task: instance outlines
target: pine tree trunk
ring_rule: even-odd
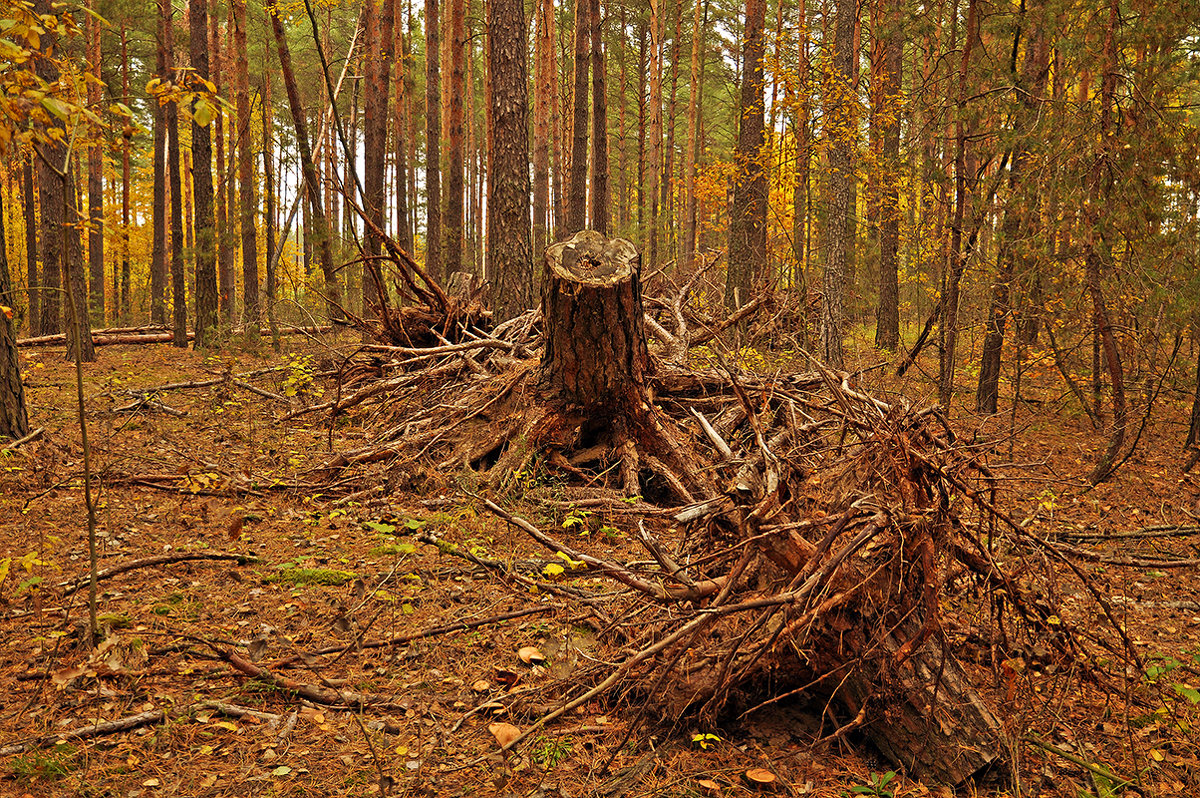
[[[192,173],[193,223],[195,243],[195,328],[194,345],[198,350],[216,344],[219,323],[218,312],[218,285],[216,269],[216,245],[212,204],[213,198],[212,160],[210,130],[193,119],[192,126]],[[210,80],[207,38],[208,8],[205,0],[189,0],[189,47],[194,80]]]
[[[551,95],[555,92],[556,76],[550,71],[554,42],[554,0],[539,0],[536,6],[534,106],[532,210],[533,214],[532,252],[535,260],[540,259],[549,243],[550,159],[551,119],[550,115]]]
[[[701,16],[701,0],[694,0],[690,82],[688,116],[688,130],[685,157],[684,180],[685,202],[681,248],[681,264],[689,273],[695,264],[696,242],[696,162],[699,138],[699,96],[701,77],[701,54],[704,38]]]
[[[645,240],[646,210],[646,188],[645,181],[647,130],[647,84],[649,75],[648,48],[649,28],[645,21],[640,21],[638,33],[639,44],[638,65],[638,120],[636,177],[637,223],[642,240]]]
[[[16,327],[8,313],[0,312],[0,437],[15,439],[28,435],[29,426],[16,343]],[[11,307],[16,304],[16,296],[11,283],[5,230],[0,225],[0,305]],[[4,219],[4,209],[0,204],[0,219]]]
[[[488,172],[490,189],[487,204],[488,276],[493,281],[495,320],[499,322],[521,313],[532,305],[532,252],[530,218],[530,199],[526,30],[522,0],[493,0],[488,5],[487,45],[489,104],[492,123],[489,144]]]
[[[227,168],[225,153],[225,115],[222,109],[216,113],[214,126],[215,150],[215,228],[217,252],[218,300],[220,314],[226,324],[232,324],[235,290],[233,264],[229,232],[231,227],[232,215],[224,188],[231,172]],[[225,72],[221,50],[221,42],[217,13],[217,0],[211,0],[213,7],[209,17],[208,36],[212,81],[216,88],[215,96],[222,95]],[[230,163],[234,154],[230,152]]]
[[[425,0],[426,70],[426,160],[425,175],[426,197],[426,256],[425,269],[433,280],[442,281],[446,277],[441,250],[443,239],[441,211],[440,167],[441,111],[440,84],[440,58],[438,0]]]
[[[88,147],[87,165],[88,213],[88,229],[89,293],[88,314],[95,324],[102,327],[106,316],[105,282],[104,232],[102,144],[97,140]],[[94,81],[88,81],[86,92],[88,105],[97,114],[101,114],[101,41],[99,20],[90,12],[86,17],[89,68]],[[95,12],[96,0],[89,0],[89,9]]]
[[[365,8],[366,28],[363,132],[364,136],[364,201],[366,213],[372,224],[382,232],[386,226],[385,189],[388,119],[388,90],[390,83],[390,65],[393,54],[394,3],[386,0],[377,8],[375,0],[368,0]],[[378,296],[383,286],[378,260],[370,260],[364,266],[364,274],[370,274],[372,278],[369,290],[371,295]],[[378,258],[383,252],[382,236],[368,230],[366,251],[369,258]],[[368,295],[367,286],[364,278],[364,307]]]
[[[304,109],[297,87],[286,37],[280,17],[277,13],[272,15],[272,28],[278,51],[282,75],[287,95],[300,156],[300,163],[309,202],[313,243],[318,248],[327,304],[327,313],[331,319],[340,319],[342,315],[341,307],[342,301],[337,275],[333,264],[331,236],[322,201],[320,181],[315,167]]]
[[[676,186],[675,175],[675,166],[676,120],[678,96],[678,80],[681,49],[683,13],[683,0],[676,0],[674,37],[672,43],[670,88],[668,92],[668,110],[665,122],[666,127],[660,204],[667,221],[666,237],[669,248],[674,241],[673,256],[677,264],[679,252],[678,241],[679,233],[675,203]]]
[[[65,255],[64,285],[70,293],[66,319],[67,341],[66,360],[75,360],[77,347],[81,362],[93,362],[97,359],[90,331],[88,311],[88,279],[83,260],[82,231],[86,216],[81,206],[78,184],[78,156],[70,159],[65,172],[61,175],[63,204],[62,214],[66,222],[62,228],[63,248]]]
[[[277,201],[275,187],[273,132],[274,110],[271,93],[272,80],[269,73],[264,69],[262,73],[262,95],[263,149],[262,153],[265,201],[264,216],[266,279],[265,289],[266,295],[266,308],[268,319],[274,321],[274,304],[277,297],[276,262],[276,247],[275,232],[278,228],[277,217]],[[270,15],[269,8],[266,13]]]
[[[120,318],[127,321],[131,316],[131,282],[130,231],[131,207],[130,203],[131,179],[131,152],[133,131],[131,120],[127,120],[123,134],[121,200],[122,209],[120,300]],[[127,47],[127,22],[122,18],[121,36],[122,82],[122,102],[129,108],[129,63]]]
[[[41,321],[41,308],[42,292],[38,276],[37,213],[37,203],[33,176],[34,172],[32,160],[35,156],[31,154],[22,164],[22,193],[23,197],[28,296],[28,317],[30,336],[36,336],[42,334]]]
[[[880,185],[875,191],[877,199],[876,215],[879,247],[879,291],[875,345],[888,351],[895,351],[899,344],[899,233],[900,127],[901,105],[900,83],[904,38],[901,9],[898,0],[876,0],[873,9],[872,83],[873,115],[873,130],[878,129]]]
[[[187,316],[186,283],[184,259],[184,215],[182,182],[181,178],[182,156],[179,139],[177,104],[169,103],[166,107],[167,162],[170,200],[170,265],[173,309],[172,313],[173,345],[179,348],[187,348]],[[166,56],[165,69],[167,74],[175,78],[173,26],[173,11],[168,4],[167,17],[164,22]]]
[[[584,230],[587,225],[588,111],[589,19],[590,0],[575,0],[574,38],[572,126],[572,142],[567,203],[566,224],[571,234]]]
[[[829,140],[828,213],[825,238],[826,251],[821,324],[822,359],[830,365],[840,369],[843,362],[844,309],[846,280],[850,243],[847,236],[850,207],[851,184],[854,179],[855,125],[855,100],[851,86],[852,62],[856,56],[853,50],[853,35],[857,10],[855,0],[838,0],[833,57],[833,69],[828,81],[825,129]]]
[[[256,218],[256,210],[258,201],[255,182],[251,128],[251,107],[247,58],[235,59],[235,98],[237,115],[239,188],[241,192],[240,208],[244,310],[249,330],[257,331],[261,316]],[[239,53],[247,53],[247,24],[245,0],[233,0],[234,30],[234,50]]]
[[[609,169],[607,122],[607,65],[603,43],[603,24],[601,0],[589,0],[591,6],[590,21],[593,123],[592,128],[592,158],[591,227],[605,236],[609,233],[610,222]]]
[[[792,285],[799,290],[800,300],[807,305],[807,278],[810,220],[808,212],[811,153],[810,119],[811,93],[808,89],[806,76],[810,75],[809,50],[809,27],[806,0],[799,0],[798,17],[798,73],[801,77],[798,88],[797,117],[794,126],[795,134],[796,162],[793,192],[793,257],[794,267]],[[806,329],[801,329],[802,340],[806,340]]]
[[[238,210],[238,173],[235,165],[238,137],[235,106],[235,115],[226,119],[227,151],[227,168],[220,173],[225,195],[226,223],[224,231],[224,251],[228,262],[226,268],[230,276],[229,307],[225,317],[232,323],[237,318],[236,303],[237,272],[236,267],[240,231],[239,226],[240,214]],[[225,32],[224,53],[228,54],[233,52],[233,32],[232,5],[227,7]],[[224,78],[232,82],[236,80],[236,68],[226,66],[223,70]],[[215,13],[218,0],[213,0]],[[227,56],[226,61],[231,60],[232,56]]]
[[[767,184],[763,161],[764,136],[764,96],[763,73],[764,37],[766,0],[748,0],[746,7],[739,132],[735,160],[736,169],[730,224],[729,263],[724,301],[728,308],[735,309],[747,303],[761,280],[766,262],[766,240]]]
[[[648,208],[643,233],[644,241],[643,252],[647,260],[646,266],[651,272],[658,266],[659,220],[659,198],[661,175],[662,123],[662,87],[663,45],[662,41],[663,19],[663,0],[650,0],[650,29],[649,88],[646,102],[648,122],[645,167],[642,177],[645,187]]]
[[[404,34],[401,0],[384,0],[393,3],[394,34],[393,49],[396,55],[395,87],[396,109],[393,118],[393,133],[395,172],[393,193],[394,197],[396,240],[401,249],[410,254],[414,252],[411,228],[409,224],[408,177],[408,120],[410,112],[411,93],[408,78],[411,67],[407,38]]]
[[[67,154],[64,142],[65,136],[60,135],[39,148],[38,165],[38,184],[41,236],[42,288],[40,333],[45,334],[64,332],[61,309],[61,293],[66,256],[63,239],[63,228],[66,222],[64,214],[64,184],[67,167]],[[46,57],[34,59],[34,70],[38,78],[49,85],[58,79],[58,71],[52,60],[56,56],[57,35],[48,31],[41,38],[41,50]],[[50,13],[49,0],[38,0],[34,9],[39,13]],[[48,127],[62,133],[62,125],[52,116]]]

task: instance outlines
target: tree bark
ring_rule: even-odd
[[[265,277],[266,315],[272,328],[273,344],[278,348],[278,338],[275,334],[274,304],[277,296],[276,273],[276,248],[275,231],[277,227],[277,203],[275,185],[273,134],[273,126],[274,110],[271,93],[272,80],[269,72],[264,68],[262,72],[262,100],[263,148],[262,152],[265,201],[264,214],[266,276]],[[265,10],[268,17],[271,13],[269,8]]]
[[[567,229],[572,234],[582,231],[587,225],[588,113],[589,18],[590,0],[574,0],[575,9],[573,77],[572,140],[566,220]]]
[[[11,311],[16,299],[11,283],[5,229],[0,224],[0,307],[0,342],[0,437],[18,439],[28,434],[29,426],[18,356],[15,325],[11,317]],[[4,218],[3,204],[0,196],[0,219]]]
[[[450,57],[449,79],[451,88],[448,99],[447,129],[447,156],[445,236],[445,268],[447,275],[463,271],[464,213],[464,118],[463,95],[465,90],[464,77],[465,19],[464,0],[450,0],[450,17],[447,43]]]
[[[699,94],[701,78],[701,53],[704,36],[701,15],[701,0],[694,0],[688,117],[688,130],[685,157],[684,178],[685,204],[681,248],[681,266],[690,272],[695,263],[696,241],[696,161],[698,153],[699,103]]]
[[[873,7],[872,87],[873,126],[878,128],[880,162],[878,166],[880,186],[875,189],[879,248],[879,291],[875,345],[893,353],[899,345],[899,238],[900,124],[902,99],[900,89],[904,37],[901,8],[898,0],[875,0]]]
[[[550,184],[550,140],[552,136],[550,110],[552,94],[556,91],[557,77],[550,69],[554,46],[554,0],[540,0],[535,6],[536,25],[535,43],[534,117],[532,206],[533,216],[532,250],[534,259],[541,258],[549,242],[550,228],[549,220]]]
[[[70,159],[61,175],[63,204],[62,217],[66,222],[61,229],[62,249],[65,254],[64,285],[70,293],[70,300],[66,322],[67,344],[66,358],[71,361],[76,360],[76,349],[79,348],[78,359],[83,362],[94,362],[96,357],[90,333],[88,306],[88,279],[83,261],[82,232],[86,217],[80,205],[80,198],[77,186],[78,157]]]
[[[601,0],[589,0],[591,8],[590,23],[592,82],[592,154],[591,227],[604,235],[608,235],[610,223],[609,170],[607,123],[606,59],[603,44],[603,25]]]
[[[851,84],[854,58],[853,38],[857,9],[855,0],[838,0],[833,53],[833,69],[827,84],[825,132],[829,142],[828,211],[824,244],[826,249],[821,322],[822,359],[838,369],[843,363],[844,308],[847,268],[852,244],[848,236],[848,220],[852,211],[850,207],[851,185],[854,181],[856,138],[856,101]]]
[[[300,156],[301,168],[309,199],[308,206],[311,218],[312,236],[318,249],[327,301],[327,313],[332,320],[342,318],[341,304],[342,300],[337,275],[333,264],[331,236],[321,197],[321,187],[313,159],[304,107],[297,87],[289,50],[278,6],[273,4],[271,22],[280,61],[282,75],[287,95]]]
[[[89,316],[94,324],[103,325],[105,318],[105,275],[102,147],[97,130],[92,133],[98,139],[88,146],[87,166],[88,214]],[[94,80],[88,82],[86,92],[88,107],[98,115],[102,115],[101,100],[101,47],[100,22],[92,12],[86,15],[89,69]],[[97,0],[89,0],[89,11],[95,12]]]
[[[495,321],[502,321],[527,309],[532,304],[532,246],[531,242],[526,29],[521,0],[493,0],[488,5],[488,57],[490,125],[488,182],[490,189],[487,206],[488,276],[495,286],[494,301]]]
[[[640,282],[640,257],[631,243],[622,239],[609,240],[595,231],[584,231],[547,249],[542,294],[546,346],[542,360],[541,383],[549,396],[557,401],[612,417],[634,411],[644,396],[649,359],[645,337]]]
[[[393,130],[395,163],[394,198],[396,225],[396,240],[401,249],[410,254],[414,253],[412,231],[409,219],[408,168],[408,120],[411,110],[411,89],[409,83],[409,73],[411,68],[408,41],[402,23],[401,0],[384,0],[393,3],[394,38],[393,49],[396,55],[395,87],[396,105]]]
[[[173,310],[172,314],[173,346],[186,349],[188,341],[187,324],[186,280],[184,272],[184,223],[183,192],[181,183],[182,155],[179,140],[177,104],[173,100],[166,107],[167,165],[169,173],[171,246],[170,263]],[[173,8],[164,0],[166,18],[164,22],[166,56],[165,71],[175,81],[173,23]],[[215,286],[213,286],[212,311],[214,318],[216,312]]]
[[[757,283],[762,279],[766,261],[766,222],[768,190],[764,166],[764,95],[763,74],[764,36],[766,0],[747,0],[743,49],[739,132],[735,157],[735,178],[730,223],[729,262],[725,292],[725,304],[731,311],[749,302]]]
[[[258,202],[254,171],[252,137],[250,130],[252,110],[249,92],[248,63],[244,56],[235,60],[235,99],[237,115],[239,188],[241,193],[240,202],[240,215],[244,304],[244,312],[250,328],[255,331],[261,318],[256,217],[256,210]],[[247,24],[245,0],[233,0],[235,50],[239,53],[247,53]],[[272,228],[267,227],[268,236]]]
[[[61,138],[35,145],[38,153],[38,186],[41,234],[42,288],[40,332],[46,334],[62,332],[61,293],[65,263],[65,253],[63,245],[64,207],[64,183],[67,166],[65,146]],[[59,73],[52,60],[56,55],[57,35],[48,31],[41,39],[41,52],[34,56],[34,71],[38,78],[49,85],[58,81]],[[38,0],[34,9],[39,13],[50,13],[49,0]],[[51,116],[50,127],[62,131],[62,124]]]
[[[366,27],[363,131],[364,135],[364,205],[368,217],[381,234],[386,227],[385,188],[390,72],[390,64],[393,54],[394,4],[388,0],[377,6],[378,0],[368,0],[365,9]],[[383,252],[383,244],[380,235],[368,230],[366,237],[366,253],[370,259],[378,258]],[[378,260],[369,260],[363,272],[373,276],[371,289],[377,297],[381,287]],[[363,290],[365,308],[367,291]]]
[[[30,335],[41,335],[41,308],[42,292],[38,276],[37,202],[35,193],[33,160],[36,156],[31,153],[22,163],[22,192],[23,196],[28,296],[28,316]]]
[[[128,320],[131,314],[131,263],[130,256],[131,184],[131,160],[132,138],[134,131],[131,120],[127,120],[123,132],[122,155],[121,214],[121,268],[119,298],[120,318]],[[129,62],[127,44],[127,22],[123,17],[121,26],[122,94],[122,102],[129,108]]]
[[[192,186],[195,251],[195,349],[205,348],[216,344],[219,322],[215,231],[212,205],[213,201],[212,160],[210,130],[192,118]],[[206,81],[210,79],[207,39],[208,10],[206,0],[189,0],[189,46],[193,81]]]
[[[648,206],[643,232],[644,243],[643,252],[647,260],[646,267],[653,271],[658,266],[659,222],[659,204],[661,173],[662,129],[662,77],[663,55],[662,31],[664,22],[662,5],[665,0],[650,0],[650,44],[649,69],[649,93],[646,101],[648,123],[645,170],[642,174]]]
[[[446,277],[441,250],[443,240],[441,210],[440,171],[441,110],[440,87],[440,56],[438,10],[438,0],[425,0],[426,70],[426,158],[425,175],[426,197],[426,253],[425,270],[434,281],[441,281]]]
[[[222,320],[227,326],[232,325],[234,317],[235,281],[229,231],[232,225],[232,209],[228,207],[227,195],[224,189],[231,170],[227,171],[225,151],[225,112],[220,108],[215,115],[213,126],[215,145],[215,173],[214,200],[218,287],[218,306]],[[224,69],[218,20],[218,0],[211,0],[212,8],[208,20],[208,42],[212,82],[215,87],[214,97],[220,97],[224,88]],[[230,152],[230,165],[234,154]]]

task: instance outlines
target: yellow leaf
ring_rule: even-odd
[[[230,731],[237,732],[238,728],[234,723],[227,721],[219,721],[213,724],[213,725],[220,728],[226,729]]]

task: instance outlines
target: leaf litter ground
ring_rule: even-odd
[[[659,795],[750,794],[745,771],[765,768],[783,795],[952,794],[901,778],[875,787],[888,766],[852,738],[811,746],[840,722],[812,707],[784,702],[736,722],[701,728],[693,717],[634,727],[636,707],[593,702],[549,725],[506,758],[496,754],[495,723],[529,727],[579,672],[615,657],[569,604],[522,590],[462,554],[544,577],[555,559],[455,489],[454,478],[397,480],[382,468],[351,469],[332,480],[315,471],[330,455],[365,440],[369,410],[341,418],[332,431],[317,417],[278,422],[297,402],[320,402],[335,340],[297,342],[288,358],[236,350],[208,357],[163,346],[111,347],[84,374],[98,482],[100,569],[156,557],[242,555],[244,560],[189,559],[141,567],[101,581],[98,611],[108,637],[95,652],[83,645],[86,593],[68,584],[87,572],[86,522],[72,370],[56,350],[28,350],[22,356],[32,420],[46,435],[0,458],[2,614],[0,749],[23,747],[4,757],[0,793],[18,795],[235,795],[254,789],[277,795]],[[956,418],[960,431],[997,441],[1013,467],[1000,470],[1004,504],[1037,533],[1079,550],[1074,559],[1134,641],[1141,661],[1058,661],[1051,641],[996,656],[972,631],[979,619],[947,617],[946,627],[1003,717],[1019,758],[1019,784],[979,789],[1007,795],[1180,795],[1200,786],[1198,739],[1200,592],[1192,568],[1130,567],[1100,560],[1184,560],[1200,557],[1196,478],[1181,473],[1177,447],[1186,410],[1183,399],[1161,405],[1137,452],[1112,482],[1087,492],[1081,479],[1103,441],[1046,386],[1047,403],[1002,419]],[[1059,623],[1104,636],[1103,609],[1064,562],[1048,557],[1026,564]],[[562,538],[586,534],[614,559],[642,556],[627,518],[598,527],[585,516],[546,512],[531,504],[522,512]],[[142,397],[129,391],[179,382],[211,381],[226,374],[252,377]],[[70,731],[140,716],[145,725],[73,740]],[[563,588],[593,581],[567,572],[556,578]]]

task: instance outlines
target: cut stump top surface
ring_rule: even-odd
[[[585,230],[576,234],[569,239],[550,246],[546,251],[546,264],[553,276],[573,282],[598,287],[615,285],[630,277],[640,265],[640,256],[632,243],[624,239],[609,239],[597,231]]]

